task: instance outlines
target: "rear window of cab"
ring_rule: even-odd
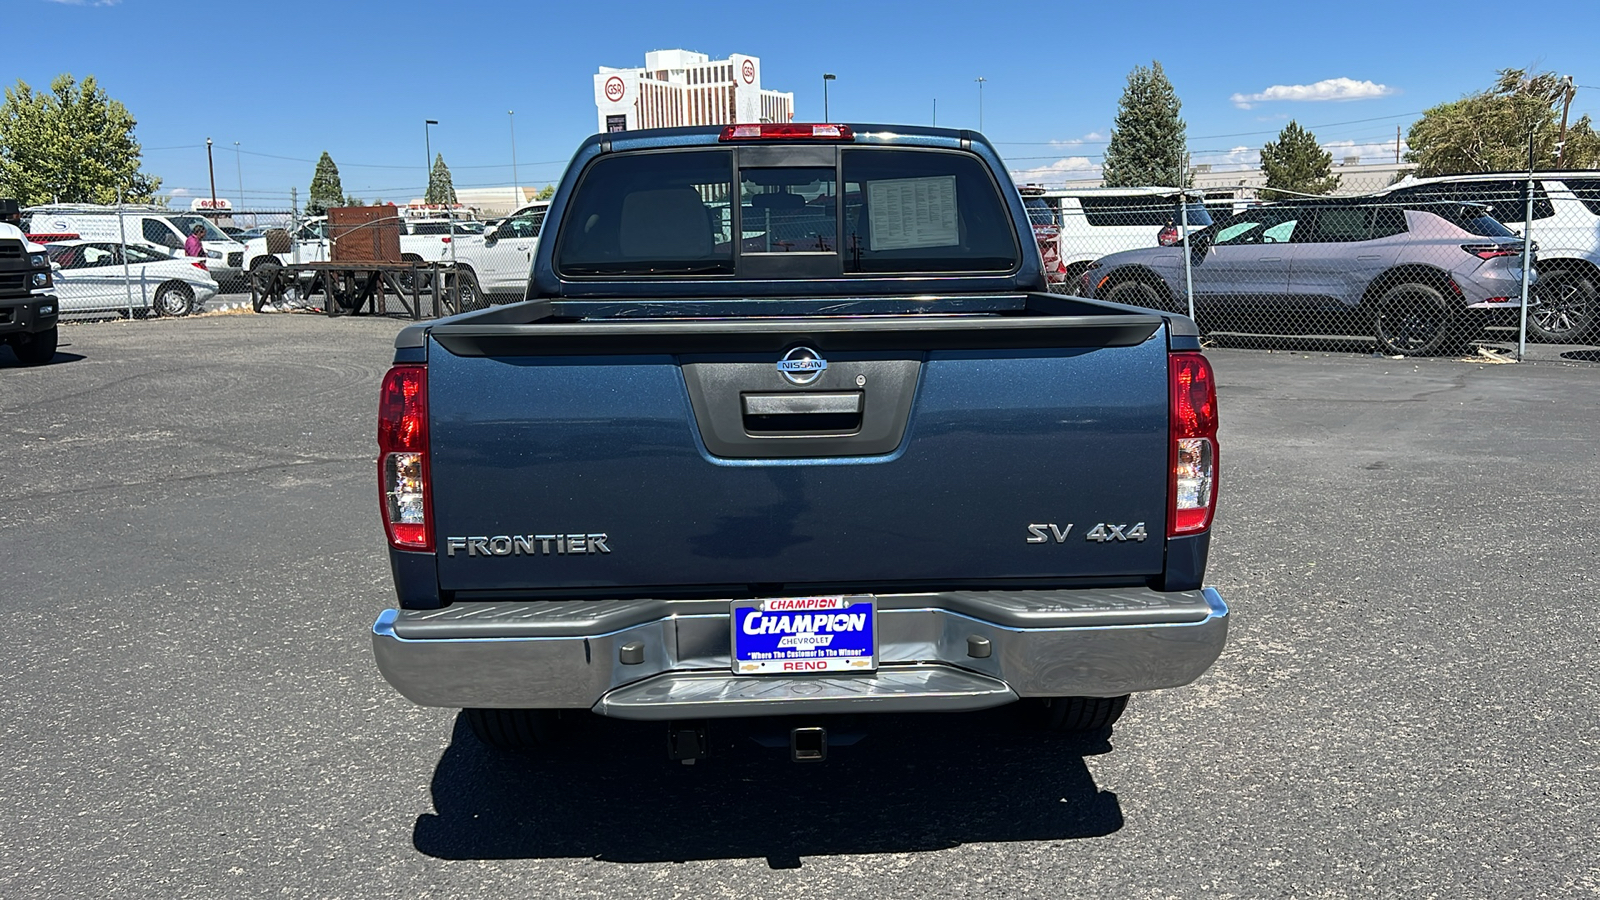
[[[668,277],[801,278],[875,274],[1013,272],[1021,263],[1019,244],[1001,189],[982,160],[960,151],[833,147],[792,151],[769,147],[635,152],[600,158],[589,165],[571,196],[555,247],[555,266],[561,278],[599,279]]]

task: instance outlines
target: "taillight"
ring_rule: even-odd
[[[208,270],[205,260],[197,260],[190,263],[192,266],[202,271],[208,271]]]
[[[782,124],[767,123],[725,126],[719,137],[719,141],[752,140],[807,140],[854,141],[853,131],[849,126],[836,124]]]
[[[1461,246],[1463,250],[1482,259],[1486,260],[1500,257],[1515,256],[1521,256],[1522,248],[1520,244],[1515,245],[1499,244],[1469,244]]]
[[[385,377],[381,388],[378,427],[380,492],[382,512],[390,545],[396,549],[430,552],[435,548],[430,528],[431,502],[429,495],[430,472],[428,454],[427,369],[419,365],[400,365],[392,367]]]
[[[1170,456],[1171,480],[1168,537],[1201,533],[1210,526],[1214,507],[1217,478],[1217,402],[1213,370],[1208,360],[1200,353],[1169,353],[1171,451]]]

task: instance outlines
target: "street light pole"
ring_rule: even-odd
[[[984,77],[980,76],[975,79],[978,84],[979,92],[979,131],[982,132],[983,128],[983,86],[987,79]]]
[[[523,201],[520,191],[520,186],[518,182],[517,171],[515,139],[514,110],[508,110],[508,116],[510,120],[511,145],[513,176],[514,198],[514,207],[520,207]]]
[[[433,165],[433,157],[431,151],[431,138],[430,127],[439,124],[437,120],[425,120],[425,149],[426,157],[425,176],[424,203],[428,203],[428,192],[432,185],[431,172]]]
[[[212,148],[213,143],[212,139],[208,136],[206,143],[208,158],[208,168],[210,179],[211,208],[214,214],[217,207],[216,198],[214,166]]]
[[[829,114],[828,91],[830,81],[836,80],[836,76],[831,73],[824,73],[823,75],[825,106],[825,113],[823,119],[824,122],[831,122],[831,118]]]
[[[239,206],[242,211],[245,206],[244,192],[242,178],[242,164],[240,152],[240,141],[233,141],[236,152],[236,172],[238,177],[239,197]]]

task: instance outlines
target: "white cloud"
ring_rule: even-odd
[[[1019,184],[1059,184],[1070,181],[1096,177],[1101,167],[1086,157],[1075,156],[1057,160],[1044,166],[1021,170],[1012,171],[1013,180]]]
[[[185,188],[177,187],[179,188],[173,188],[169,193],[170,196],[175,198],[193,196],[193,192]]]
[[[1310,85],[1273,85],[1258,93],[1249,94],[1235,93],[1229,98],[1238,108],[1249,109],[1256,103],[1278,101],[1345,101],[1380,98],[1398,93],[1397,89],[1370,81],[1359,81],[1344,77],[1323,80]]]
[[[1194,155],[1190,161],[1192,165],[1210,165],[1213,171],[1245,170],[1255,168],[1259,163],[1259,148],[1240,145],[1225,152]]]

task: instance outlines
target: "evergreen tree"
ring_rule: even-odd
[[[1428,109],[1408,131],[1406,160],[1418,163],[1417,176],[1524,170],[1528,164],[1529,135],[1533,135],[1535,167],[1543,169],[1556,167],[1556,146],[1560,133],[1560,110],[1572,90],[1571,79],[1550,73],[1529,74],[1523,69],[1499,70],[1495,84],[1488,90]],[[1587,114],[1569,125],[1562,154],[1565,169],[1584,169],[1600,165],[1600,138]]]
[[[1294,119],[1280,133],[1276,142],[1268,142],[1260,152],[1260,164],[1267,178],[1265,187],[1259,193],[1260,198],[1266,200],[1288,199],[1301,194],[1323,195],[1331,193],[1340,184],[1340,176],[1331,174],[1332,154],[1322,150],[1313,133],[1301,128]]]
[[[1186,125],[1179,115],[1181,105],[1159,62],[1153,60],[1152,67],[1136,66],[1129,75],[1126,88],[1120,99],[1103,166],[1103,184],[1109,187],[1160,185],[1188,186],[1191,179],[1183,168],[1186,139]]]
[[[534,199],[539,200],[547,200],[552,198],[555,193],[555,188],[553,184],[548,184],[538,191]]]
[[[326,215],[328,208],[341,206],[345,200],[338,170],[329,153],[324,151],[318,161],[310,187],[309,195],[303,212],[308,216],[317,216]]]
[[[448,168],[442,158],[442,154],[436,154],[436,159],[430,175],[429,182],[424,200],[429,204],[453,204],[457,203],[457,197]]]
[[[68,73],[52,80],[49,93],[36,93],[20,79],[13,88],[7,88],[0,109],[0,195],[16,199],[23,206],[54,202],[110,204],[121,198],[130,202],[149,202],[161,180],[139,171],[141,148],[132,135],[136,122],[124,105],[111,99],[90,75],[80,84]]]

